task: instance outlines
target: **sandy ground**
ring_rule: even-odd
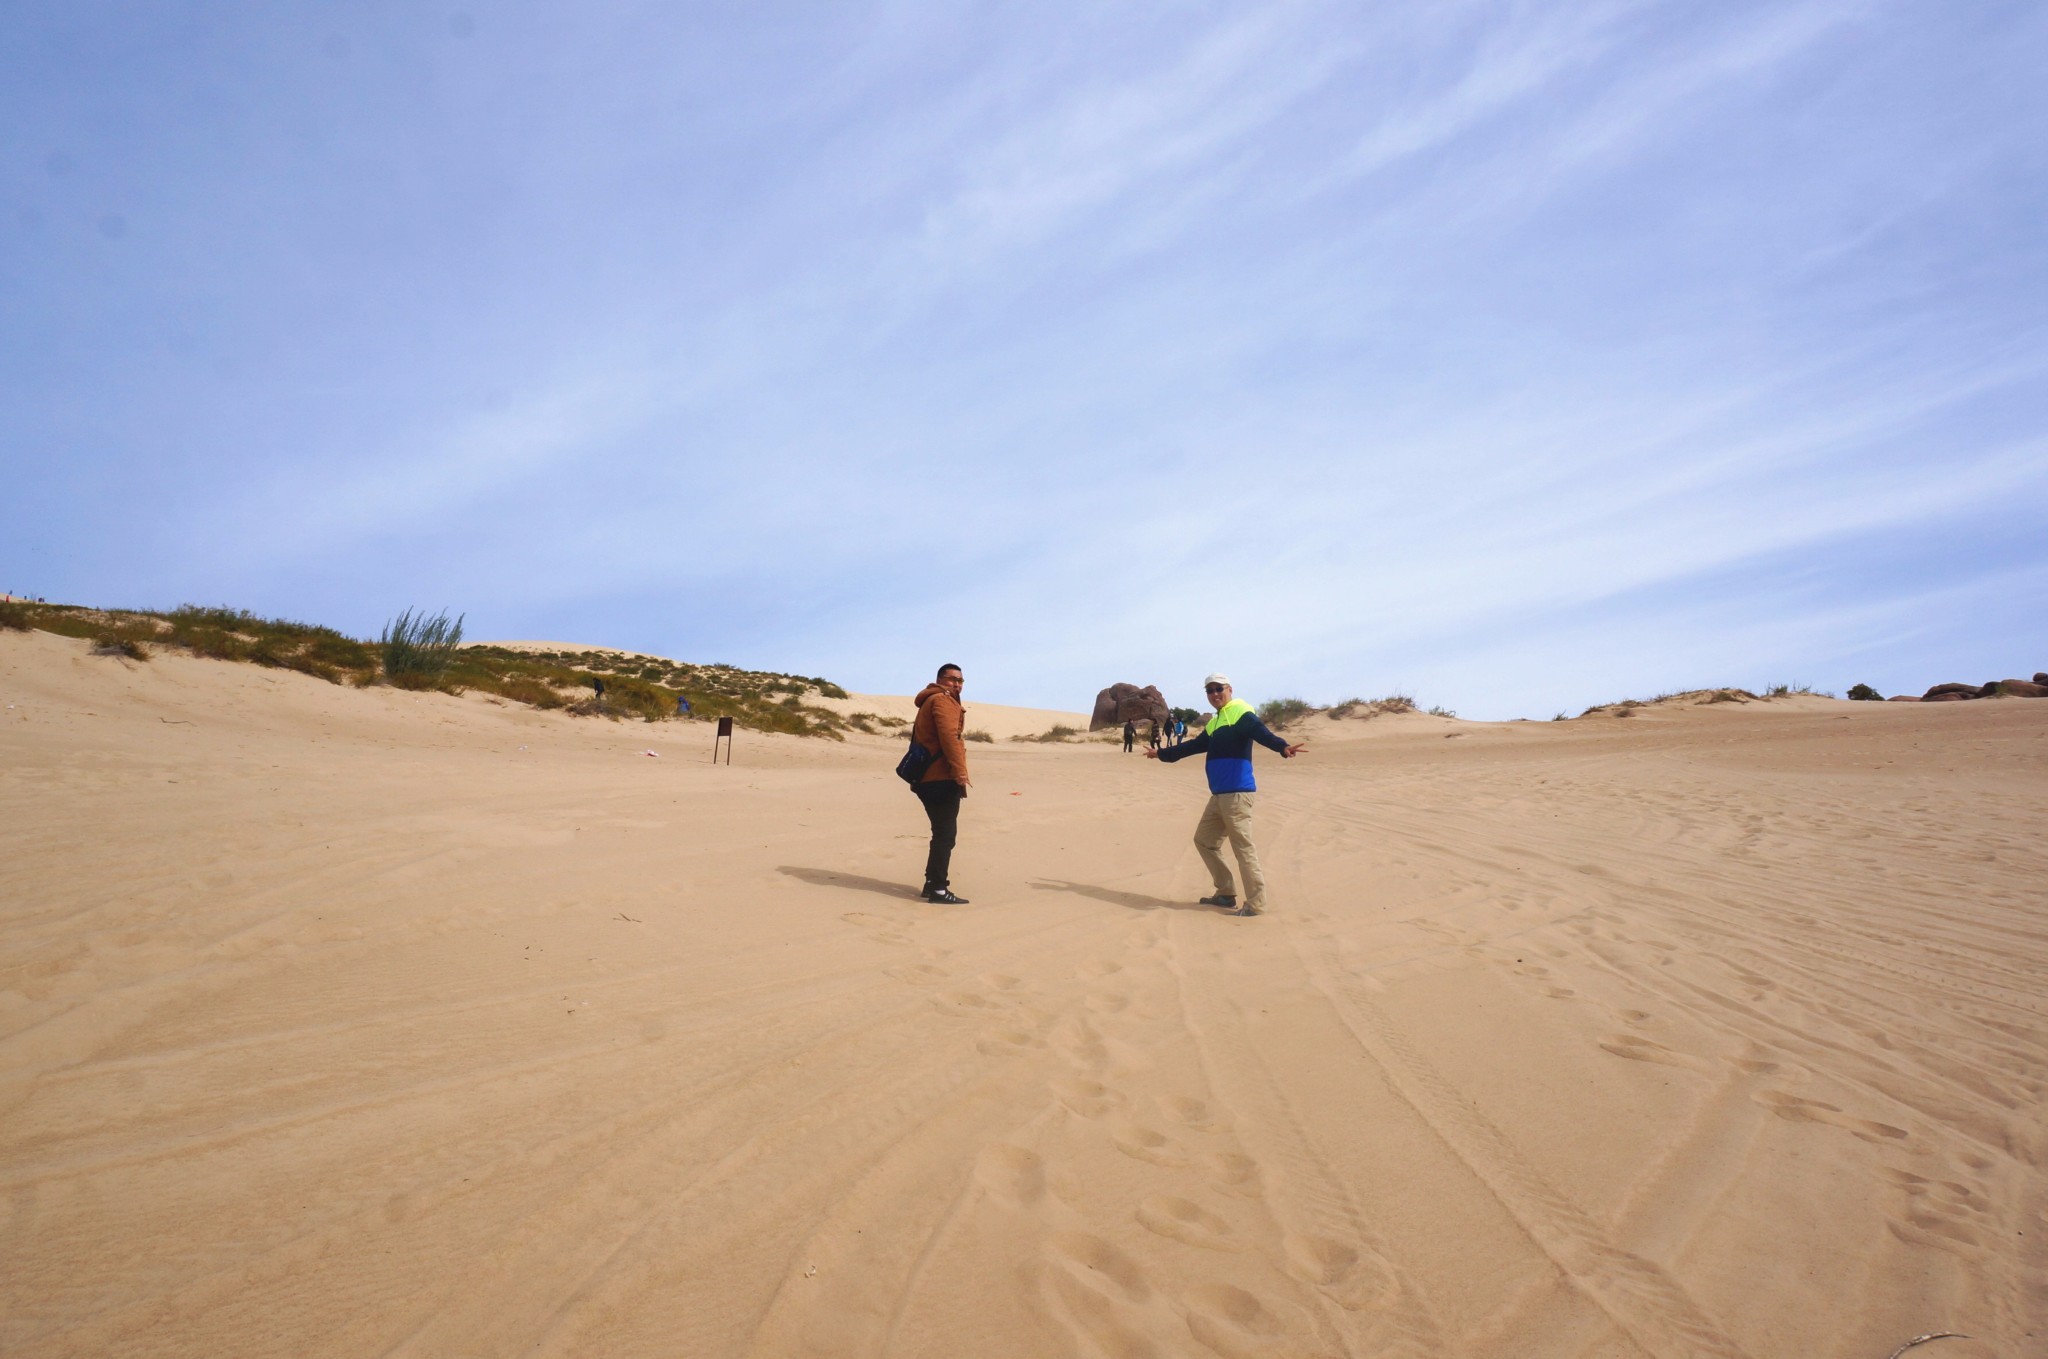
[[[705,727],[585,721],[472,699],[342,689],[298,676],[168,655],[134,666],[52,636],[6,633],[0,659],[0,1353],[10,1355],[1169,1356],[1869,1356],[1941,1330],[1913,1359],[2048,1354],[2048,987],[2048,702],[1746,705],[1505,726],[1400,717],[1317,730],[1300,761],[1262,760],[1258,821],[1276,912],[1245,922],[1191,905],[1206,883],[1189,843],[1202,776],[1097,746],[978,745],[951,910],[915,900],[923,821],[890,772],[896,741],[742,737],[732,767],[710,765]]]

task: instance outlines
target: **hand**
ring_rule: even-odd
[[[1150,759],[1158,759],[1160,753],[1157,748],[1147,747],[1143,752],[1145,758]]]
[[[1291,744],[1283,751],[1283,758],[1293,758],[1307,749],[1305,743]]]

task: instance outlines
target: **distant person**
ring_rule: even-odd
[[[1270,731],[1246,702],[1235,700],[1229,679],[1221,674],[1210,674],[1204,682],[1205,696],[1217,713],[1194,740],[1164,752],[1148,750],[1145,757],[1171,762],[1206,751],[1206,773],[1211,795],[1197,827],[1193,840],[1213,878],[1214,894],[1200,899],[1201,904],[1221,907],[1241,917],[1257,916],[1265,910],[1265,883],[1251,836],[1251,814],[1255,790],[1251,753],[1254,740],[1290,759],[1306,749],[1302,744],[1289,745]],[[1219,850],[1226,839],[1230,842],[1245,886],[1241,905],[1235,882]]]
[[[950,889],[950,857],[956,842],[960,805],[971,785],[964,743],[964,708],[960,700],[965,681],[959,666],[949,663],[938,668],[936,680],[915,696],[917,714],[912,727],[912,740],[934,756],[914,789],[930,821],[931,838],[921,899],[940,904],[969,904]]]
[[[1153,720],[1148,723],[1148,748],[1155,750],[1159,749],[1161,745],[1162,722]]]
[[[689,717],[692,713],[692,708],[686,696],[678,694],[676,702],[676,717]]]
[[[1123,727],[1123,753],[1129,753],[1134,749],[1135,735],[1135,725],[1134,720],[1127,720]]]
[[[1185,719],[1176,719],[1176,746],[1185,742],[1187,737],[1187,728]]]
[[[604,682],[601,677],[593,676],[592,681],[594,689],[594,698],[597,700],[602,700],[605,693]]]

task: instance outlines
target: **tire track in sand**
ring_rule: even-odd
[[[1651,1353],[1696,1356],[1700,1359],[1747,1359],[1747,1352],[1713,1322],[1675,1281],[1654,1263],[1619,1247],[1575,1202],[1548,1182],[1491,1120],[1459,1092],[1415,1046],[1387,1013],[1353,980],[1338,954],[1338,941],[1324,937],[1308,952],[1297,938],[1312,984],[1323,994],[1364,1051],[1383,1070],[1389,1084],[1523,1228],[1530,1238],[1622,1331]]]

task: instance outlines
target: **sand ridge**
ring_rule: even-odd
[[[0,1352],[28,1354],[1149,1355],[1886,1355],[1914,1334],[1963,1331],[1914,1355],[2033,1355],[2048,1331],[2044,1082],[2048,1082],[2048,703],[1724,705],[1550,724],[1382,718],[1261,771],[1258,821],[1276,914],[1242,922],[1194,906],[1200,775],[1099,745],[980,744],[955,872],[967,909],[915,900],[924,824],[888,771],[896,740],[743,736],[735,766],[711,766],[704,726],[586,721],[481,699],[343,689],[301,676],[166,655],[136,666],[47,635],[0,634],[0,1209]]]

